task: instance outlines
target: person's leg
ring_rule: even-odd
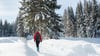
[[[39,42],[36,42],[37,50],[39,53]]]

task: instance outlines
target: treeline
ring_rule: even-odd
[[[73,11],[73,8],[72,7],[68,7],[68,8],[69,9],[65,10],[63,18],[64,20],[64,24],[65,36],[74,37],[100,37],[100,3],[96,3],[98,2],[96,0],[92,0],[88,1],[84,0],[84,4],[81,3],[83,2],[80,2],[77,4],[76,11],[75,10]],[[75,14],[74,12],[75,11]]]
[[[64,15],[63,17],[59,16],[55,11],[56,9],[60,9],[61,6],[59,5],[57,5],[57,0],[22,0],[21,2],[20,0],[21,7],[19,9],[19,13],[17,17],[17,35],[21,37],[25,37],[28,33],[29,34],[33,35],[36,31],[40,31],[43,37],[53,38],[58,39],[60,37],[66,36],[73,37],[97,37],[97,35],[100,35],[100,30],[99,32],[100,28],[100,4],[98,4],[96,0],[94,0],[88,1],[84,0],[84,4],[81,3],[81,2],[77,4],[76,10],[74,14],[74,12],[72,7],[68,7],[68,8],[69,9],[65,10]]]
[[[2,20],[0,20],[0,37],[5,37],[12,36],[16,36],[16,24],[14,23],[8,23],[6,19],[3,24]]]

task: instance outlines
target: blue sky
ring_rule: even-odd
[[[0,0],[0,20],[1,18],[4,22],[5,18],[8,22],[12,22],[15,21],[16,18],[18,14],[19,9],[18,8],[20,7],[19,0]],[[75,11],[75,8],[78,2],[82,1],[83,2],[85,0],[58,0],[58,4],[60,4],[62,6],[60,10],[57,10],[57,13],[61,15],[63,15],[63,12],[65,8],[66,10],[68,6],[72,6],[74,9]],[[100,1],[100,0],[97,0],[99,1]]]

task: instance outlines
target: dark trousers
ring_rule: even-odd
[[[39,47],[40,41],[36,41],[37,52],[38,51],[39,53]]]

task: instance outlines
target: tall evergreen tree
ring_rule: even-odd
[[[68,17],[68,13],[66,9],[65,8],[63,16],[64,28],[64,35],[67,36],[68,36],[67,33],[68,35],[67,31],[67,27]]]
[[[70,22],[71,20],[70,25],[71,23],[70,27],[73,28],[71,30],[71,34],[74,38],[76,35],[76,20],[74,16],[74,13],[72,7],[69,7],[68,11],[69,15],[68,13],[69,16]]]
[[[19,11],[19,16],[17,18],[17,27],[16,32],[17,30],[17,35],[21,37],[24,37],[25,31],[24,33],[24,28],[23,19],[21,15],[22,15]]]
[[[98,13],[97,24],[96,35],[96,37],[100,37],[100,4],[99,2],[98,9]]]
[[[55,13],[55,9],[57,9],[61,7],[57,5],[57,1],[55,0],[27,0],[29,1],[23,0],[21,3],[22,7],[20,9],[24,11],[22,12],[24,12],[22,16],[25,16],[23,18],[23,22],[25,26],[24,25],[24,29],[27,28],[29,32],[30,30],[32,34],[34,32],[37,30],[40,30],[42,34],[44,31],[48,32],[50,36],[55,36],[55,34],[57,39],[58,37],[58,36],[62,35],[59,33],[63,31],[59,28],[62,28],[61,24],[62,26],[61,19],[58,19],[61,17],[59,16]],[[52,32],[48,31],[51,30],[54,34],[53,35],[49,33],[51,33]],[[50,26],[51,28],[48,27]],[[49,30],[48,29],[46,28],[49,28]]]
[[[0,37],[2,37],[3,31],[3,27],[2,20],[0,20]]]
[[[62,30],[64,26],[63,27],[62,21],[63,20],[61,20],[59,15],[55,13],[55,9],[59,9],[60,7],[61,6],[57,5],[57,0],[51,0],[48,2],[46,2],[50,4],[46,6],[50,7],[49,8],[50,16],[51,16],[49,20],[48,27],[51,39],[52,38],[56,38],[57,39],[62,36],[63,36],[63,30]]]
[[[20,0],[21,6],[19,9],[20,9],[16,22],[17,26],[16,32],[17,30],[17,35],[21,37],[25,37],[25,33],[26,27],[25,28],[26,24],[25,26],[26,22],[24,22],[26,17],[27,17],[28,14],[27,13],[31,10],[27,9],[30,7],[26,4],[30,4],[27,2],[30,0],[22,0],[21,2]]]
[[[86,37],[86,31],[84,23],[84,18],[83,11],[83,7],[81,1],[80,3],[78,3],[76,10],[76,17],[77,29],[77,36],[80,37]]]
[[[7,20],[5,20],[3,28],[4,32],[3,31],[4,36],[7,36],[8,28],[8,24]]]
[[[91,21],[92,19],[91,24],[91,28],[92,30],[91,37],[96,37],[96,27],[97,29],[96,25],[97,27],[97,22],[98,12],[98,8],[97,1],[96,0],[92,0],[92,16]]]
[[[66,29],[65,34],[65,35],[71,37],[75,37],[76,35],[76,20],[74,16],[74,13],[72,7],[68,7],[68,8],[67,12],[65,9],[64,19],[65,31]]]
[[[12,29],[12,33],[13,31],[12,35],[15,36],[17,35],[17,30],[16,32],[17,26],[17,22],[16,21],[13,23],[11,23]]]
[[[84,24],[86,27],[85,26],[86,32],[86,36],[84,37],[91,37],[91,34],[90,34],[92,30],[91,31],[90,25],[92,20],[91,19],[92,6],[92,2],[91,1],[87,2],[86,0],[84,2],[84,18],[85,16]]]

